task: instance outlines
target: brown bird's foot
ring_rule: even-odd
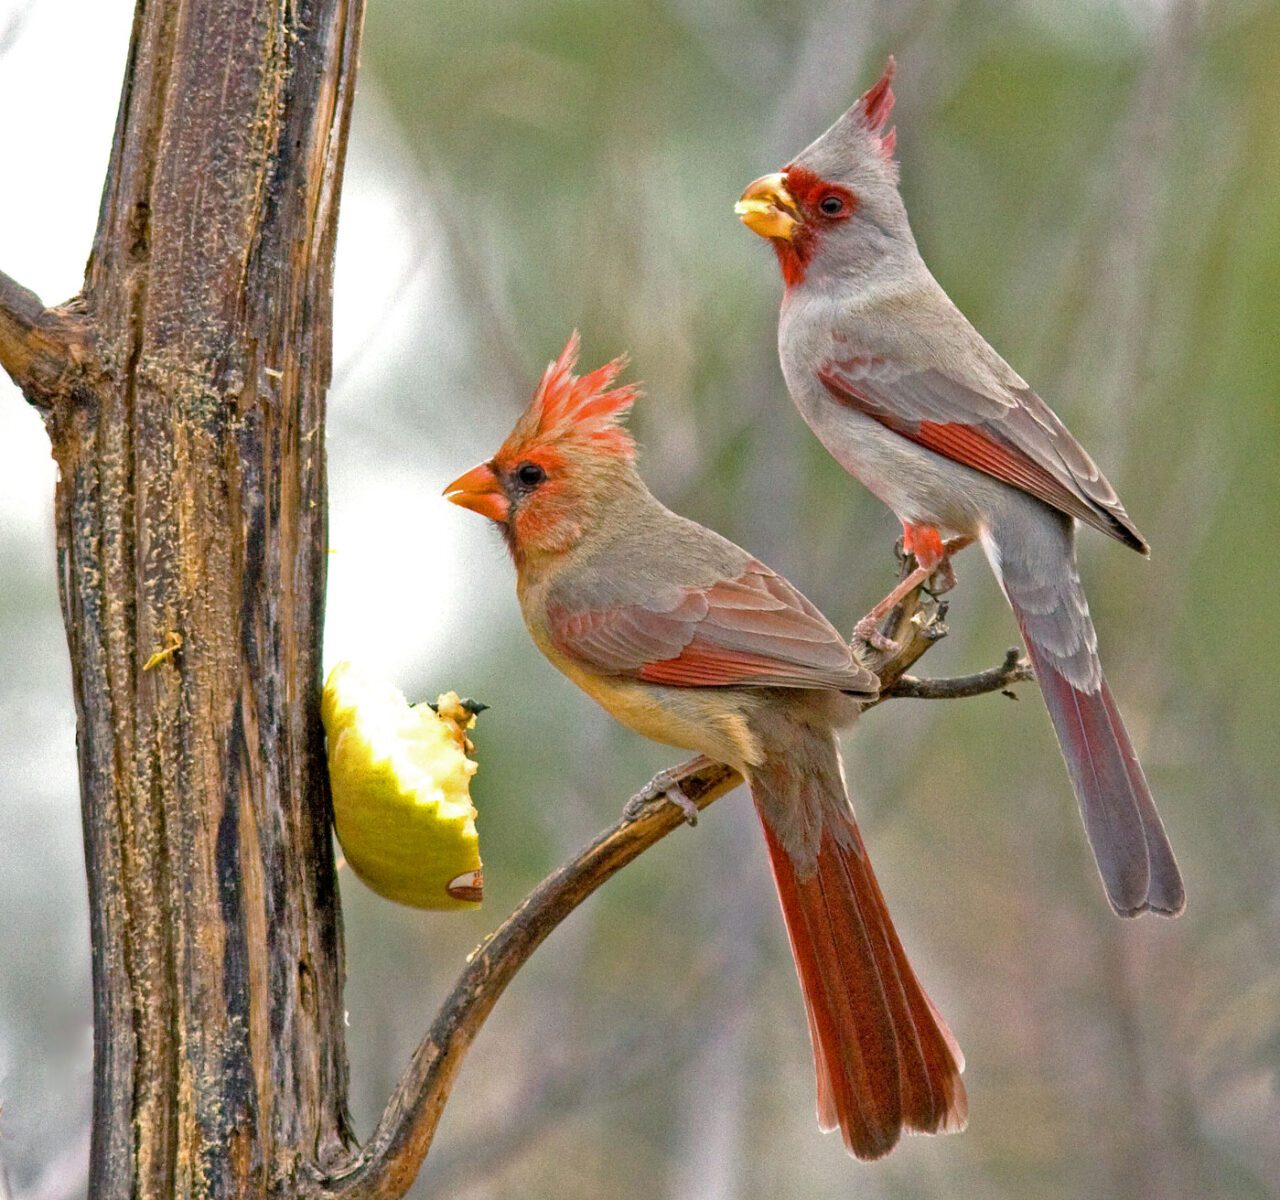
[[[975,540],[972,536],[962,535],[951,539],[943,543],[943,556],[925,585],[925,589],[931,597],[938,598],[955,587],[957,583],[957,578],[952,561],[954,555],[972,544]]]
[[[901,580],[888,595],[873,607],[854,627],[852,637],[855,642],[860,642],[880,653],[895,653],[899,648],[898,644],[880,630],[881,623],[906,597],[927,579],[928,573],[922,568],[917,568]]]
[[[697,826],[699,810],[696,805],[682,790],[676,771],[671,768],[659,772],[642,790],[631,797],[624,807],[624,818],[630,821],[635,820],[647,805],[660,799],[665,799],[677,806],[690,826]]]

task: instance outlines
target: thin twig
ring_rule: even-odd
[[[887,690],[881,693],[881,700],[898,698],[934,700],[967,698],[1004,690],[1015,684],[1033,679],[1034,673],[1030,663],[1024,658],[1020,649],[1011,647],[1001,665],[966,676],[935,678],[919,678],[904,674]]]
[[[409,1188],[427,1154],[463,1058],[487,1016],[517,972],[557,925],[619,870],[685,822],[683,811],[671,798],[676,789],[701,811],[743,781],[734,769],[699,757],[659,776],[627,805],[624,816],[536,887],[520,906],[477,948],[413,1056],[370,1139],[353,1159],[328,1172],[319,1172],[315,1181],[319,1194],[332,1200],[393,1200]],[[883,627],[894,648],[869,654],[870,663],[882,680],[882,700],[912,694],[912,688],[968,686],[962,695],[978,694],[974,680],[990,681],[985,690],[996,690],[1018,680],[1009,660],[995,669],[961,680],[911,681],[903,688],[905,672],[946,633],[945,606],[916,587],[887,615]]]

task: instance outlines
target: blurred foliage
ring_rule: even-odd
[[[634,416],[650,484],[667,502],[752,548],[847,626],[892,580],[893,519],[828,459],[789,406],[775,358],[777,275],[769,250],[739,227],[730,209],[744,182],[787,161],[897,55],[899,152],[907,204],[926,259],[964,310],[1093,450],[1156,549],[1150,563],[1086,532],[1081,556],[1106,660],[1188,879],[1189,911],[1177,922],[1115,920],[1098,885],[1053,737],[1033,689],[951,705],[885,705],[846,739],[850,781],[881,878],[917,967],[969,1055],[970,1130],[957,1138],[908,1140],[882,1164],[856,1165],[814,1126],[811,1067],[799,997],[749,804],[735,796],[637,863],[559,931],[502,1000],[462,1075],[416,1197],[686,1198],[1003,1196],[1152,1198],[1280,1196],[1280,822],[1277,818],[1275,595],[1280,297],[1280,9],[1275,4],[1017,0],[885,3],[505,0],[476,4],[370,0],[353,169],[380,169],[359,147],[392,141],[412,157],[400,318],[413,334],[339,367],[329,445],[335,474],[399,470],[444,480],[492,450],[571,327],[583,329],[586,365],[627,348],[650,395]],[[615,727],[537,656],[520,626],[505,556],[473,515],[455,512],[449,636],[424,662],[404,629],[411,696],[453,687],[488,701],[475,791],[487,873],[484,910],[445,919],[394,909],[345,879],[354,1114],[365,1133],[467,950],[540,878],[673,756]],[[938,673],[994,663],[1016,633],[983,564],[964,557],[950,615],[954,635],[926,661]],[[52,966],[43,980],[0,980],[0,1059],[61,1044],[48,1005],[69,986]],[[0,601],[6,648],[28,637],[27,570],[8,554]],[[33,875],[19,921],[32,937],[49,890]],[[66,664],[52,656],[43,685],[66,699]],[[56,720],[54,753],[70,755],[66,719]],[[39,786],[7,773],[6,790]],[[53,939],[52,956],[84,954]]]

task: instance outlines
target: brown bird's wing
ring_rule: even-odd
[[[877,355],[824,363],[818,377],[836,401],[869,415],[902,436],[934,452],[1003,481],[1145,553],[1149,547],[1098,467],[1048,406],[1029,388],[1007,388],[999,396],[982,392],[934,368],[917,369],[900,366]]]
[[[857,662],[849,646],[825,617],[792,584],[752,559],[740,576],[703,586],[671,588],[655,601],[596,607],[575,607],[572,595],[555,598],[547,608],[551,637],[562,653],[605,674],[630,676],[654,683],[693,687],[754,686],[831,689],[872,696],[879,690],[876,677]]]

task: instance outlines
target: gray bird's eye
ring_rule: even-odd
[[[522,486],[530,488],[536,487],[546,479],[546,471],[536,463],[526,462],[518,466],[515,473],[518,481]]]

